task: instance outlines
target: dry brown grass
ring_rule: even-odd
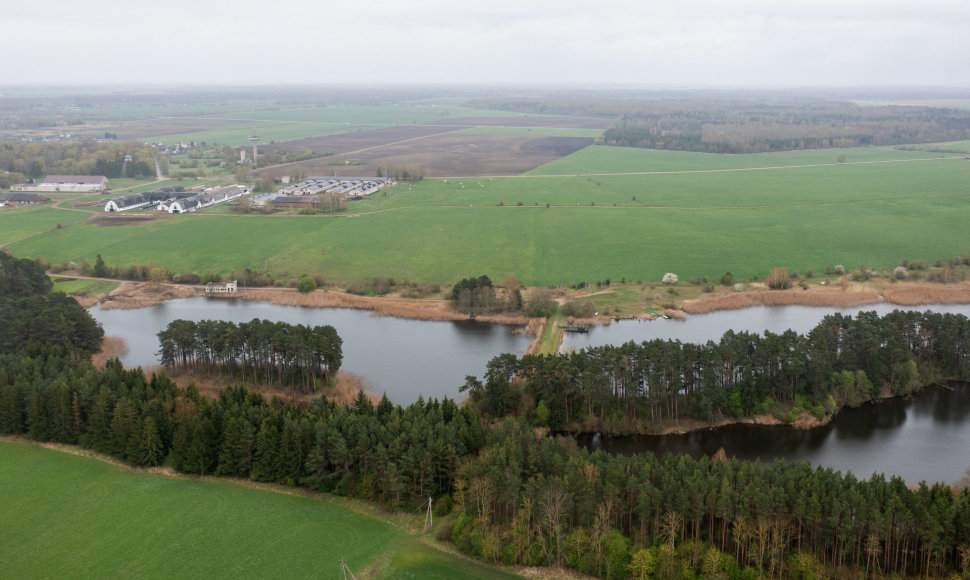
[[[102,341],[101,347],[101,351],[92,355],[92,362],[98,369],[103,369],[107,361],[114,358],[120,358],[129,352],[128,346],[123,339],[119,337],[105,336]]]
[[[824,286],[812,284],[807,291],[798,287],[783,291],[760,288],[743,292],[722,291],[715,295],[706,295],[694,300],[685,301],[682,307],[684,311],[693,314],[758,306],[798,305],[824,307],[849,307],[883,302],[905,306],[936,304],[970,304],[970,282],[945,284],[924,282],[905,282],[889,283],[883,280],[862,283],[834,284]]]
[[[526,354],[532,355],[538,353],[541,344],[541,340],[547,320],[543,318],[542,319],[536,318],[529,320],[524,332],[528,336],[533,336],[534,340],[530,344],[526,350]]]
[[[735,292],[725,291],[715,295],[707,295],[694,300],[685,301],[681,309],[688,313],[697,314],[720,310],[730,310],[758,306],[773,306],[796,305],[828,307],[846,307],[881,302],[879,290],[863,285],[855,285],[844,289],[838,286],[812,287],[807,291],[798,287],[788,290],[775,290],[757,289],[744,292]]]
[[[76,300],[78,304],[84,308],[89,308],[96,305],[99,301],[98,297],[93,297],[83,292],[76,292],[69,295]]]
[[[103,299],[102,309],[109,309],[115,308],[128,309],[140,308],[157,304],[168,300],[198,296],[202,289],[193,286],[166,284],[154,286],[144,283],[124,282]]]
[[[962,282],[949,284],[927,283],[920,283],[898,283],[885,289],[883,293],[885,301],[894,304],[910,306],[929,304],[955,304],[970,303],[970,282]]]
[[[365,394],[372,404],[376,406],[380,401],[382,397],[368,390],[366,380],[361,376],[349,372],[341,371],[336,374],[333,388],[326,391],[327,399],[341,405],[351,405],[357,399],[359,391],[363,390]]]
[[[250,288],[239,291],[237,296],[246,299],[265,301],[280,305],[325,308],[348,308],[368,310],[380,315],[419,320],[467,320],[469,316],[452,310],[449,301],[438,299],[423,299],[403,298],[398,295],[391,295],[379,297],[363,296],[334,291],[316,291],[306,294],[300,294],[297,290],[288,288]],[[530,320],[527,316],[503,314],[476,317],[479,321],[501,324],[526,325]]]

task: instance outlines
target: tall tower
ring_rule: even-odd
[[[254,168],[257,166],[258,159],[257,158],[257,143],[261,138],[255,134],[255,127],[253,127],[253,133],[248,139],[251,141],[253,149],[253,157],[252,164]]]

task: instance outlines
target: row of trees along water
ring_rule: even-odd
[[[179,319],[171,322],[166,329],[158,333],[160,348],[159,354],[162,364],[170,368],[192,369],[207,375],[216,372],[224,374],[230,379],[273,385],[315,393],[318,380],[327,381],[338,372],[342,361],[342,340],[332,325],[310,326],[255,319],[237,325],[232,322],[213,320],[192,321]]]
[[[484,382],[469,376],[465,387],[474,403],[487,415],[495,418],[521,411],[534,416],[538,425],[570,430],[594,430],[611,432],[656,431],[666,421],[692,417],[713,424],[724,418],[773,413],[789,420],[806,411],[820,419],[844,405],[854,406],[886,395],[905,395],[923,386],[950,380],[970,380],[970,320],[961,315],[896,310],[881,318],[874,312],[860,312],[855,318],[839,314],[828,315],[805,336],[792,331],[773,333],[726,332],[719,341],[700,344],[660,339],[617,346],[592,347],[570,354],[516,356],[504,353],[488,362]]]
[[[97,324],[77,305],[79,330],[52,343],[13,340],[0,343],[0,432],[38,440],[80,444],[140,465],[165,464],[188,473],[217,474],[306,487],[368,499],[393,509],[420,510],[431,495],[437,515],[455,513],[440,530],[462,549],[488,560],[537,565],[564,564],[604,578],[730,577],[735,578],[780,577],[800,578],[918,575],[922,577],[970,573],[970,493],[941,484],[907,486],[900,478],[877,475],[865,480],[803,463],[755,463],[648,454],[626,457],[581,450],[570,437],[551,437],[523,417],[507,416],[490,424],[471,406],[458,407],[452,400],[417,402],[403,409],[384,399],[375,407],[363,394],[349,407],[316,399],[305,405],[266,399],[241,387],[229,387],[213,400],[204,399],[194,387],[180,388],[165,376],[124,369],[116,359],[99,371],[89,361]],[[907,326],[911,361],[943,375],[949,365],[963,369],[966,319],[922,316],[919,327]],[[0,301],[11,300],[11,290],[41,297],[50,293],[41,269],[29,262],[0,257]],[[867,349],[849,349],[848,326],[830,346],[835,360]],[[25,302],[20,317],[47,317],[43,302]],[[871,331],[872,349],[888,349],[887,335]]]

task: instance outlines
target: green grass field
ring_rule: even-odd
[[[427,180],[350,204],[349,211],[336,217],[208,215],[171,216],[138,225],[104,226],[82,224],[46,232],[10,246],[15,256],[46,257],[52,263],[90,261],[100,252],[109,265],[156,263],[175,272],[268,270],[281,279],[316,272],[337,283],[381,276],[446,285],[466,276],[485,273],[497,280],[514,273],[526,285],[542,285],[611,279],[656,280],[671,271],[683,278],[716,277],[728,269],[740,278],[763,276],[775,266],[820,272],[831,266],[888,268],[905,259],[932,261],[970,254],[970,239],[964,234],[970,213],[970,161],[954,156],[875,148],[729,156],[592,147],[546,166],[587,171],[592,175],[541,175],[512,178]],[[630,174],[644,166],[665,168],[660,173]],[[846,163],[835,161],[843,153]]]
[[[85,220],[90,217],[82,213],[70,211],[60,211],[49,206],[40,206],[36,207],[8,208],[0,208],[0,244],[5,244],[39,232],[55,228],[58,223],[65,225],[81,220]]]
[[[71,278],[61,278],[53,277],[54,286],[53,291],[69,294],[79,292],[92,296],[109,293],[120,285],[118,282],[112,282],[100,280],[77,279]]]
[[[515,576],[441,552],[422,543],[418,537],[379,519],[354,512],[339,501],[283,494],[220,481],[176,478],[118,468],[102,461],[19,443],[0,441],[0,569],[4,578],[112,578],[155,577],[290,578],[295,577],[342,578],[341,558],[361,577],[396,578],[511,578]]]

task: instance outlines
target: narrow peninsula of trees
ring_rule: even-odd
[[[273,385],[310,392],[317,391],[317,380],[328,381],[339,370],[342,360],[342,340],[331,325],[311,327],[257,319],[237,325],[231,322],[210,320],[196,322],[180,319],[170,323],[166,329],[158,333],[161,363],[166,367],[198,370],[206,374],[219,371],[232,379]]]
[[[970,381],[970,321],[963,315],[898,310],[881,317],[874,312],[860,312],[855,318],[839,314],[828,315],[805,336],[792,331],[758,334],[728,331],[719,341],[696,344],[662,339],[614,346],[593,347],[571,354],[514,356],[505,353],[488,363],[484,384],[471,377],[468,386],[472,400],[486,413],[496,418],[523,407],[527,400],[548,409],[548,426],[557,429],[625,432],[657,430],[665,421],[692,418],[716,424],[725,416],[740,417],[778,412],[796,415],[804,411],[822,418],[844,405],[857,405],[885,394],[905,395],[925,385],[948,381]]]

